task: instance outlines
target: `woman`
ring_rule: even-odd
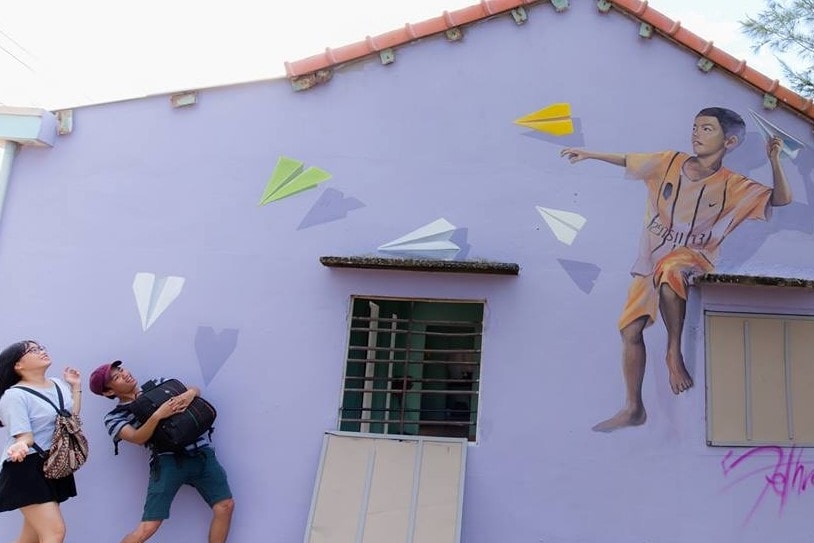
[[[23,526],[16,543],[64,543],[65,525],[58,504],[77,494],[73,475],[57,479],[46,479],[43,473],[44,460],[33,447],[34,442],[44,450],[49,449],[55,426],[56,411],[44,400],[14,386],[18,385],[37,390],[59,406],[57,387],[61,388],[65,409],[78,415],[80,409],[81,389],[80,373],[74,368],[65,368],[62,380],[51,380],[45,375],[52,362],[45,348],[33,340],[16,342],[0,352],[0,425],[5,426],[10,436],[0,456],[0,511],[19,509],[23,517]]]

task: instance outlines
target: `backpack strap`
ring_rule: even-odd
[[[71,414],[66,412],[64,405],[64,399],[59,385],[55,382],[54,382],[57,392],[59,403],[59,407],[56,406],[51,400],[41,393],[28,387],[16,385],[12,388],[17,388],[30,393],[42,399],[51,405],[59,415],[66,416],[70,416]]]
[[[70,413],[67,413],[64,408],[64,400],[59,386],[55,381],[54,384],[57,391],[59,402],[59,407],[56,406],[51,400],[41,393],[28,387],[16,385],[11,388],[16,388],[21,389],[42,399],[51,405],[56,411],[57,415],[70,416]],[[42,458],[48,458],[46,453],[35,441],[32,446]]]
[[[109,412],[109,415],[120,412],[131,412],[127,405],[117,405],[114,409]],[[114,436],[113,440],[114,448],[114,455],[119,455],[119,444],[121,440],[120,438],[115,438]]]

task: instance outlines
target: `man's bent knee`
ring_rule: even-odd
[[[234,500],[231,498],[227,498],[216,503],[212,506],[213,514],[216,516],[231,516],[234,509]]]

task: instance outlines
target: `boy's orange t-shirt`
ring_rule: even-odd
[[[739,224],[748,219],[767,220],[771,212],[770,200],[773,189],[723,167],[707,178],[693,181],[682,174],[682,167],[691,155],[672,151],[643,154],[635,153],[626,155],[626,177],[644,180],[648,193],[645,215],[638,256],[631,271],[633,275],[651,275],[658,260],[679,247],[686,247],[698,252],[714,265],[722,242]]]

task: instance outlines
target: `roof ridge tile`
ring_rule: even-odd
[[[495,16],[523,6],[544,3],[549,0],[480,0],[480,3],[452,11],[444,11],[441,16],[414,23],[408,23],[401,28],[333,49],[327,47],[324,53],[285,63],[287,77],[292,80],[351,61],[363,58],[373,53],[415,41],[428,36],[442,33],[448,30]],[[772,79],[748,65],[745,60],[736,58],[714,45],[713,41],[704,39],[682,26],[680,21],[672,19],[649,6],[647,0],[606,0],[617,10],[650,25],[667,39],[696,53],[715,65],[737,77],[747,84],[771,96],[805,118],[810,122],[814,121],[814,110],[812,101],[781,85],[778,79]]]

